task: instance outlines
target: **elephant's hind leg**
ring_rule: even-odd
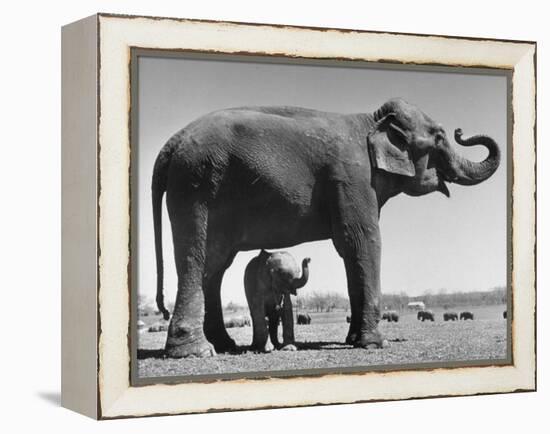
[[[197,356],[201,357],[215,355],[215,350],[205,337],[203,329],[204,313],[203,276],[205,261],[207,218],[208,212],[205,204],[199,203],[186,204],[181,199],[168,196],[167,200],[171,223],[174,245],[174,252],[178,278],[178,288],[174,310],[168,330],[168,335],[165,348],[167,356],[176,358],[191,356]]]
[[[237,348],[234,340],[229,336],[224,325],[221,297],[221,285],[224,273],[233,261],[235,254],[225,254],[225,250],[217,248],[215,252],[209,249],[207,254],[208,258],[208,262],[206,276],[204,283],[205,309],[204,330],[207,340],[214,345],[216,352],[233,352]]]

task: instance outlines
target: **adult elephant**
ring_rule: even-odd
[[[460,313],[460,320],[474,320],[474,315],[472,312],[468,311],[464,311]]]
[[[311,317],[309,314],[305,313],[306,314],[298,314],[297,317],[297,324],[300,325],[307,325],[311,324]]]
[[[252,259],[246,267],[244,281],[246,295],[252,320],[253,332],[251,350],[261,352],[270,352],[273,348],[287,350],[296,350],[294,339],[294,326],[292,302],[290,295],[297,295],[296,291],[307,283],[309,276],[309,266],[310,258],[303,258],[301,271],[292,255],[287,252],[268,252],[262,249],[258,256]],[[278,342],[278,327],[280,318],[282,320],[283,336],[283,345]],[[267,315],[268,321],[268,328],[265,319]],[[271,342],[268,339],[268,329]]]
[[[226,328],[237,328],[241,327],[250,326],[251,322],[249,317],[245,315],[235,317],[228,319],[224,321],[224,324]]]
[[[494,140],[482,134],[464,140],[460,129],[455,130],[455,140],[462,146],[482,145],[488,149],[488,156],[481,162],[468,161],[453,149],[442,127],[416,107],[400,99],[391,99],[372,114],[339,114],[294,107],[246,107],[221,110],[204,116],[193,122],[170,138],[157,157],[152,178],[152,197],[157,265],[157,305],[167,318],[162,291],[163,271],[161,217],[162,198],[165,192],[168,211],[171,223],[178,280],[178,289],[165,349],[169,357],[205,356],[233,349],[236,345],[224,329],[220,295],[222,278],[237,252],[263,248],[281,248],[312,241],[331,239],[345,266],[351,310],[351,320],[346,342],[357,347],[383,347],[385,342],[378,329],[380,317],[380,209],[389,199],[401,193],[416,196],[438,191],[450,196],[445,181],[472,186],[489,178],[499,166],[500,152]]]
[[[417,319],[422,321],[423,322],[427,320],[432,321],[432,322],[435,321],[435,316],[432,310],[422,310],[417,313]]]
[[[458,314],[455,312],[444,312],[443,317],[444,321],[448,321],[451,320],[453,321],[458,320]]]
[[[389,322],[398,322],[399,318],[399,317],[398,313],[394,310],[389,310],[391,311],[386,311],[382,313],[382,320],[386,320]]]

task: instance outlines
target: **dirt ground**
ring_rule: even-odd
[[[465,307],[452,309],[457,312],[468,310],[474,313],[475,321],[443,321],[443,310],[434,309],[436,316],[435,322],[422,322],[417,320],[415,312],[402,313],[398,323],[380,322],[380,330],[391,345],[387,348],[379,350],[356,349],[343,343],[347,333],[346,312],[310,313],[312,320],[311,325],[296,325],[295,330],[298,352],[277,351],[267,354],[257,354],[247,351],[252,339],[252,327],[230,328],[228,332],[240,348],[237,354],[222,354],[209,358],[165,359],[162,351],[167,332],[140,332],[138,340],[138,374],[140,378],[155,377],[293,370],[320,368],[343,368],[426,363],[505,359],[507,347],[506,340],[506,322],[502,315],[505,305],[484,307]],[[158,320],[155,316],[144,319],[148,324]]]

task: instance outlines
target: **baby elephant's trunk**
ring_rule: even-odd
[[[301,288],[306,285],[307,282],[309,277],[309,262],[312,260],[309,258],[305,258],[302,262],[302,275],[300,278],[294,279],[293,284],[293,286],[294,290]]]

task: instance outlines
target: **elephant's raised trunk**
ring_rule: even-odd
[[[296,289],[301,288],[306,285],[307,282],[309,277],[309,262],[312,260],[309,258],[304,258],[302,262],[302,275],[299,279],[294,279],[293,284],[293,288]]]
[[[479,135],[473,136],[467,139],[462,139],[462,129],[455,129],[455,140],[459,145],[468,146],[483,145],[488,149],[489,153],[486,159],[480,162],[473,162],[459,155],[452,150],[450,146],[447,147],[447,163],[449,167],[445,172],[446,180],[455,183],[462,185],[475,185],[489,178],[498,168],[500,161],[500,151],[498,146],[492,138],[484,135]]]

